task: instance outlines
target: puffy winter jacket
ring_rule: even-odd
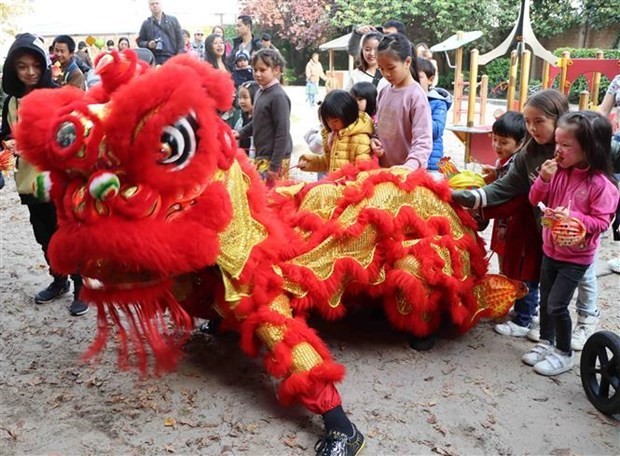
[[[452,95],[443,88],[434,88],[429,91],[428,95],[428,99],[431,107],[433,140],[432,151],[427,164],[427,169],[432,170],[438,170],[437,163],[444,156],[443,137],[447,116],[447,112],[450,108],[452,104]]]
[[[374,132],[374,127],[373,122],[369,115],[364,112],[360,112],[359,117],[355,122],[345,128],[333,133],[333,137],[329,139],[329,133],[325,128],[322,131],[324,155],[310,154],[303,154],[301,158],[309,162],[304,171],[312,171],[317,172],[338,170],[348,163],[357,163],[367,160],[371,160],[371,156],[370,139]]]

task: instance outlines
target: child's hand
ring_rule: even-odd
[[[481,165],[482,169],[482,175],[484,180],[486,184],[493,182],[496,178],[497,174],[496,173],[496,167],[489,165],[485,165],[483,164]]]
[[[567,207],[559,206],[557,207],[549,210],[552,212],[552,216],[556,219],[562,219],[569,218],[570,216],[570,211]]]
[[[5,149],[10,151],[11,153],[16,154],[16,143],[15,139],[9,139],[2,142]]]
[[[544,182],[549,182],[553,176],[556,172],[558,167],[556,159],[550,159],[545,161],[541,166],[539,175]]]
[[[377,138],[372,138],[371,141],[371,149],[376,156],[380,157],[384,155],[384,150],[381,141]]]
[[[308,165],[308,161],[302,156],[298,162],[298,163],[297,167],[301,170],[305,170]]]

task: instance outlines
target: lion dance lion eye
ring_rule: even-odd
[[[60,126],[56,134],[56,141],[58,145],[62,148],[67,148],[74,144],[77,138],[77,134],[76,127],[74,123],[69,121],[64,121]]]
[[[174,125],[164,127],[161,137],[161,153],[162,157],[158,162],[165,165],[174,165],[172,171],[177,171],[182,169],[189,164],[196,151],[198,139],[196,131],[197,131],[198,125],[195,114],[193,112],[176,121]]]

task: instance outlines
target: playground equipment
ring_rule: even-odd
[[[589,91],[582,92],[580,99],[580,109],[593,108],[597,106],[601,73],[611,80],[620,70],[620,60],[604,60],[602,50],[594,59],[571,59],[567,52],[560,59],[544,48],[537,39],[531,27],[530,14],[531,0],[521,0],[519,16],[510,34],[499,46],[484,55],[480,55],[477,49],[470,50],[470,72],[469,83],[464,81],[461,71],[462,59],[462,48],[457,48],[457,64],[455,68],[453,125],[447,127],[465,144],[465,164],[474,161],[486,164],[494,164],[496,156],[491,146],[490,134],[491,126],[485,125],[487,85],[486,76],[482,76],[481,83],[477,83],[479,66],[487,64],[493,60],[506,54],[510,48],[514,48],[510,53],[510,67],[506,90],[507,98],[505,110],[522,111],[529,94],[529,78],[531,61],[533,56],[541,58],[543,62],[543,73],[542,88],[549,88],[554,78],[559,77],[559,90],[565,94],[569,93],[571,84],[580,76],[584,74],[589,82]],[[469,87],[465,126],[461,122],[461,114],[466,111],[461,109],[465,87]],[[475,110],[476,102],[480,103],[478,126],[475,125]],[[453,37],[430,49],[440,51],[442,46],[451,41]],[[456,43],[459,36],[464,37],[468,34],[457,34]],[[479,87],[480,97],[475,96]],[[473,40],[462,42],[461,46]]]
[[[588,84],[589,90],[580,92],[579,109],[581,110],[597,108],[599,96],[601,75],[605,76],[611,81],[620,71],[620,59],[604,59],[604,55],[602,51],[598,51],[595,58],[581,58],[571,59],[570,53],[565,51],[559,60],[557,66],[550,66],[546,61],[543,66],[542,85],[543,88],[549,88],[553,80],[557,77],[559,77],[558,89],[567,96],[572,85],[578,77],[584,76]]]

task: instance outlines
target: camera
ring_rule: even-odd
[[[155,42],[155,51],[163,51],[163,43],[161,38],[158,38],[154,40]]]

